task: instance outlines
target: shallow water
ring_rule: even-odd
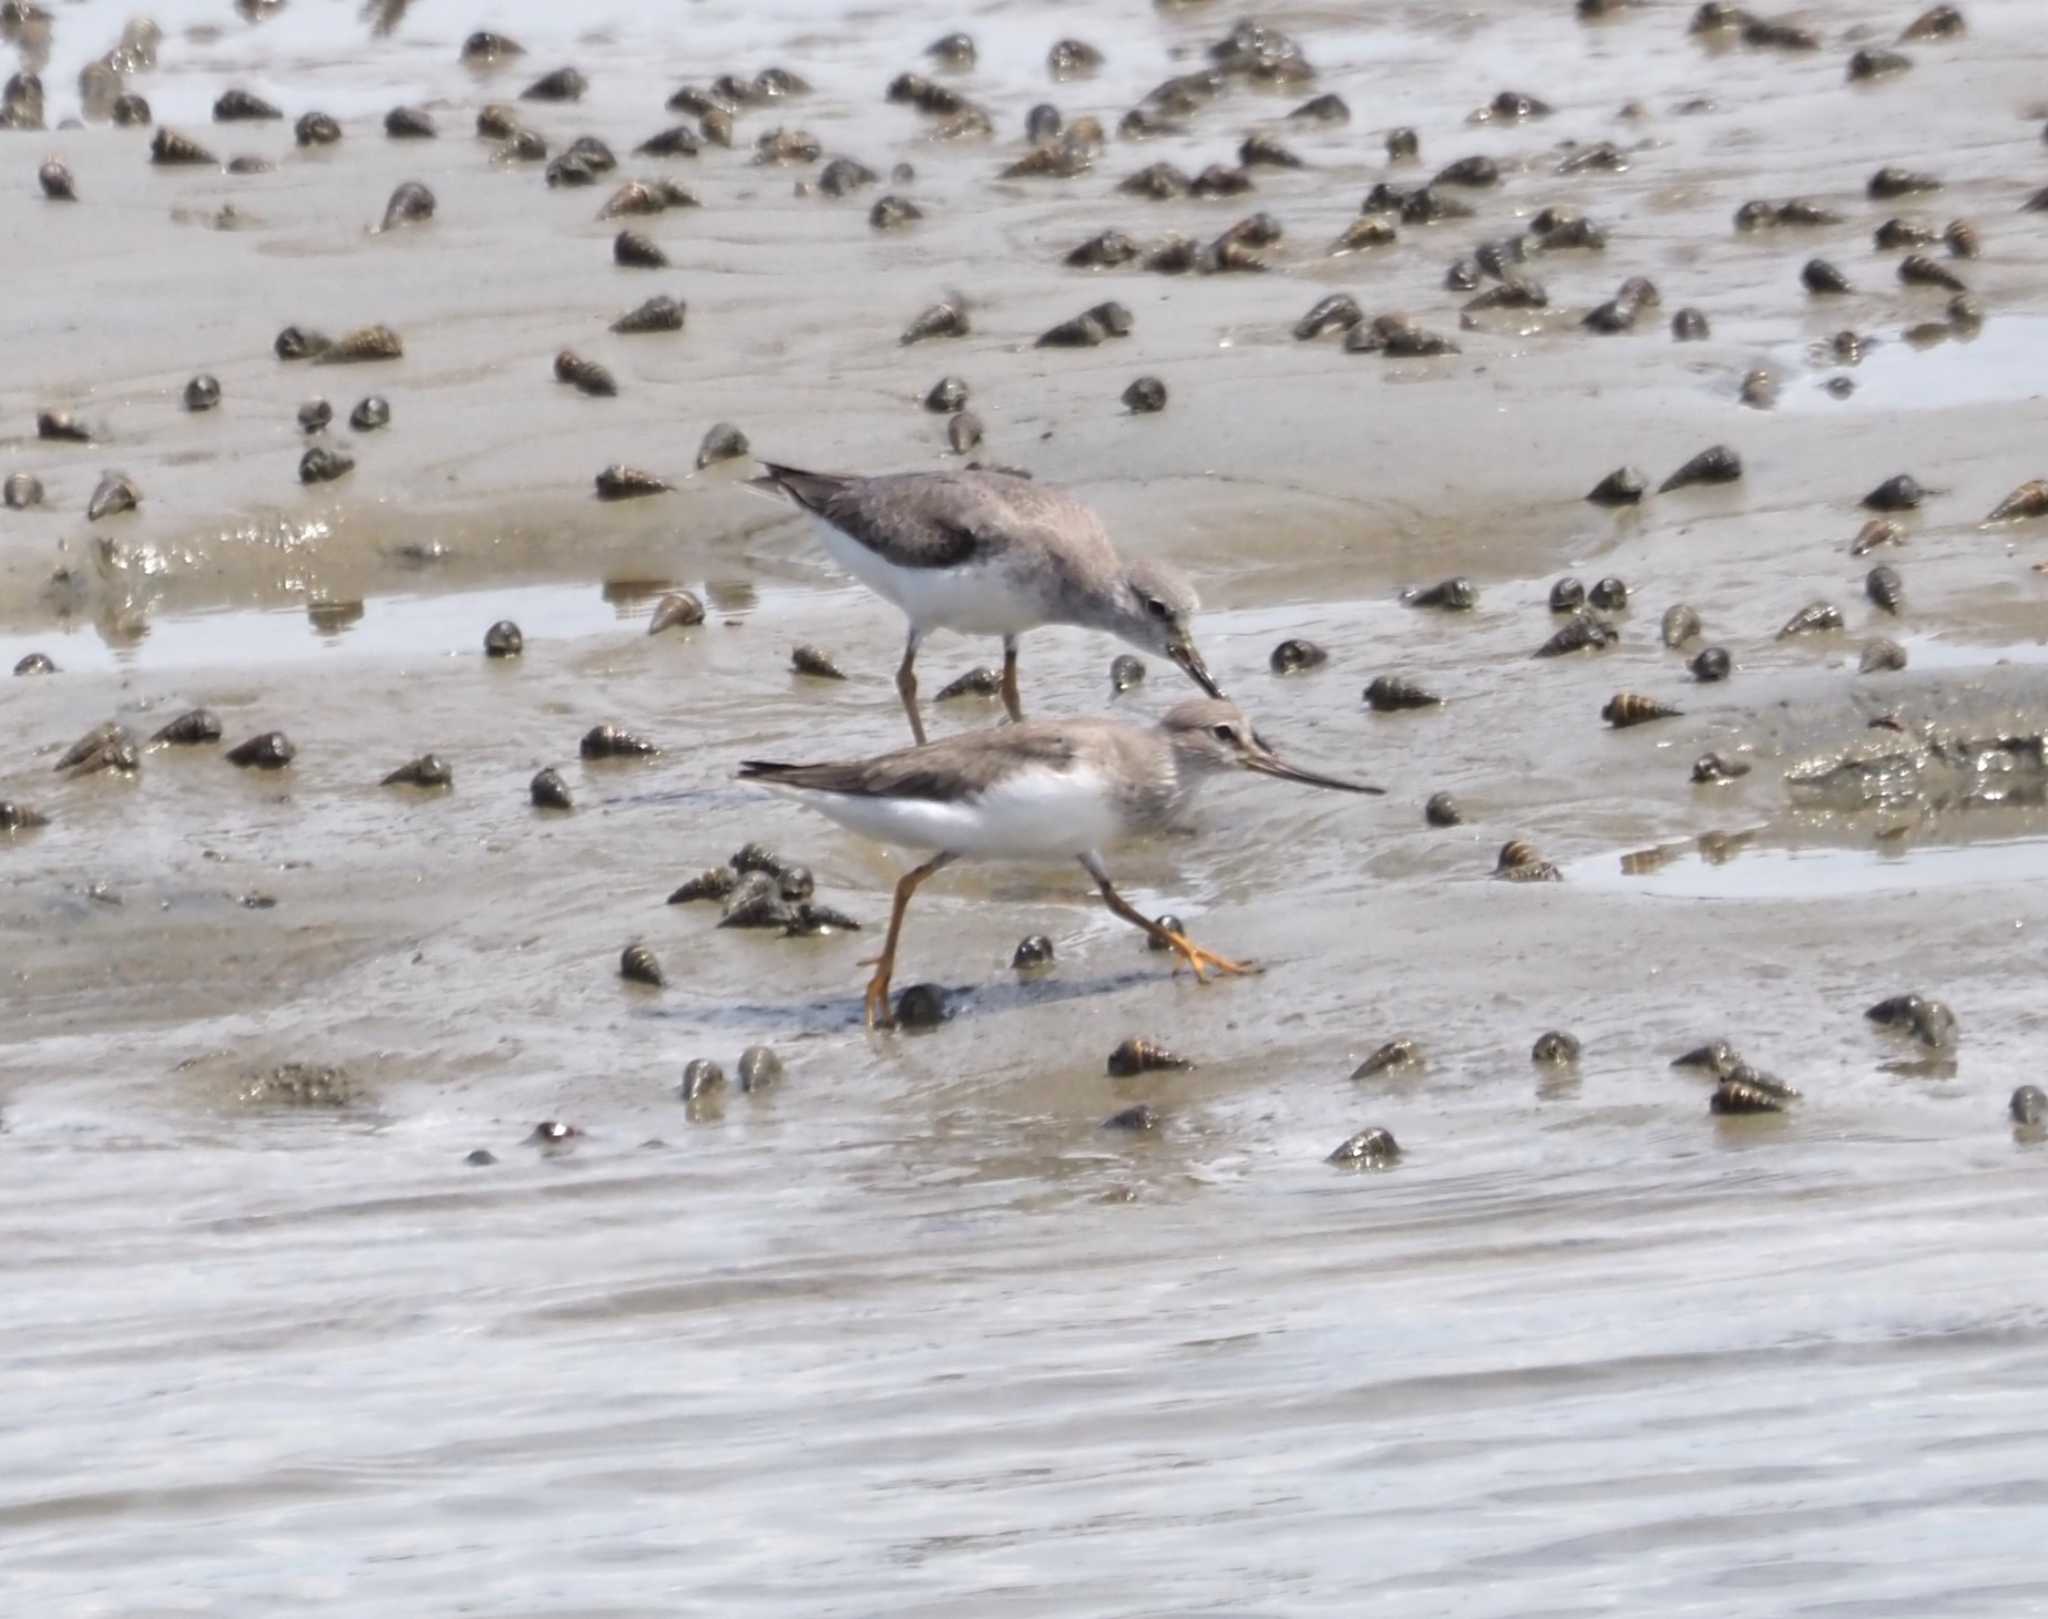
[[[0,683],[0,792],[51,817],[0,845],[0,1268],[11,1310],[0,1343],[0,1590],[39,1613],[1298,1614],[1389,1603],[1431,1614],[2014,1615],[2048,1600],[2022,1549],[2041,1509],[2043,1150],[2005,1122],[2011,1087],[2040,1078],[2048,812],[2035,802],[1814,800],[1785,777],[1887,735],[2040,733],[2048,712],[2048,523],[1978,526],[2039,460],[2048,217],[2012,211],[2039,184],[2042,40],[2026,0],[1983,0],[1899,82],[1844,88],[1841,60],[1910,14],[1857,6],[1811,58],[1700,46],[1674,3],[1581,27],[1552,2],[1282,10],[1354,121],[1279,133],[1311,161],[1235,203],[1138,203],[1114,179],[1159,157],[1197,168],[1306,95],[1234,92],[1179,137],[1111,150],[1077,181],[991,184],[1035,100],[1114,117],[1235,20],[1211,7],[696,5],[651,47],[640,8],[411,10],[382,38],[361,6],[303,0],[261,24],[180,0],[145,92],[165,122],[280,163],[269,176],[151,172],[134,129],[12,135],[0,268],[37,308],[0,379],[0,471],[37,471],[51,508],[0,514],[0,665],[43,649],[63,673]],[[895,747],[899,625],[727,467],[688,476],[704,428],[731,418],[769,455],[853,467],[942,465],[943,423],[915,403],[944,371],[969,378],[991,456],[1080,488],[1132,550],[1173,557],[1201,581],[1208,661],[1290,754],[1388,787],[1378,802],[1228,784],[1175,836],[1115,859],[1132,899],[1266,975],[1198,989],[1099,908],[1079,868],[963,867],[919,894],[898,981],[943,981],[957,1014],[928,1035],[868,1036],[858,994],[898,861],[731,779],[736,759]],[[783,62],[818,93],[740,120],[741,149],[660,166],[706,205],[651,221],[672,273],[612,269],[600,187],[555,193],[469,136],[475,106],[573,59],[594,83],[578,108],[521,107],[553,139],[652,135],[675,83]],[[1445,263],[1562,200],[1611,226],[1610,250],[1534,266],[1567,312],[1649,273],[1665,300],[1633,337],[1460,329]],[[1511,171],[1471,219],[1331,260],[1396,122],[1422,130],[1424,165],[1485,151]],[[727,930],[667,892],[752,838],[799,858],[867,933],[804,941]],[[1288,227],[1271,275],[1199,279],[1062,270],[1059,255],[1100,228],[1208,235],[1258,206]],[[1894,211],[1980,220],[1986,256],[1961,267],[1992,313],[1974,342],[1904,342],[1945,300],[1897,286],[1868,233]],[[927,224],[901,239],[747,161],[752,135],[782,121],[881,168],[911,161]],[[133,781],[53,775],[55,752],[110,715],[142,733],[203,701],[237,739],[282,726],[302,751],[277,777],[234,772],[213,748],[151,752]],[[975,33],[996,143],[937,148],[881,88],[949,26]],[[1336,287],[1460,337],[1463,355],[1399,364],[1286,335],[1313,299]],[[300,490],[295,405],[380,391],[395,415],[342,484]],[[1532,663],[1553,576],[1627,578],[1623,645],[1597,657]],[[1674,1054],[1719,1033],[1805,1093],[1783,1117],[1720,1120]],[[1025,698],[1042,714],[1108,704],[1106,643],[1054,630],[1026,641]],[[1742,450],[1746,480],[1609,515],[1578,497],[1619,463],[1662,476],[1712,441]],[[377,320],[406,335],[397,365],[308,369],[270,357],[279,326]],[[54,121],[127,13],[94,0],[59,8],[44,75]],[[778,1089],[685,1109],[681,1065],[765,1040],[789,1065]],[[285,126],[205,123],[227,83],[345,119],[339,149],[298,154]],[[1864,491],[1904,469],[1936,491],[1894,555],[1850,558]],[[1939,1061],[1860,1015],[1906,988],[1948,1000],[1964,1041]],[[1137,312],[1133,338],[1080,354],[1030,348],[1036,331],[1106,296]],[[1696,687],[1656,624],[1682,598],[1739,664],[1726,686]],[[1801,194],[1841,208],[1840,228],[1736,236],[1743,199]],[[948,287],[971,295],[975,336],[902,349],[901,325]],[[264,1076],[288,1062],[338,1067],[333,1107],[265,1104]],[[689,300],[682,337],[612,338],[605,323],[656,290]],[[1808,347],[1846,324],[1882,337],[1836,401]],[[677,477],[672,496],[601,507],[589,479],[617,459]],[[665,751],[647,762],[580,762],[576,739],[600,720],[646,731]],[[1103,1058],[1128,1034],[1164,1040],[1198,1067],[1115,1081]],[[1879,162],[1937,168],[1949,189],[1901,208],[1861,196]],[[369,235],[393,184],[419,176],[441,197],[430,227]],[[1366,1123],[1401,1139],[1398,1169],[1359,1176],[1322,1159]],[[550,380],[565,342],[618,371],[620,398],[584,400]],[[1396,592],[1463,571],[1483,590],[1471,615],[1414,613]],[[1441,692],[1442,709],[1372,715],[1359,688],[1396,670]],[[1626,174],[1552,178],[1560,140],[1630,145]],[[142,484],[141,513],[87,527],[83,504],[107,465]],[[1506,84],[1560,108],[1518,130],[1460,122]],[[1053,87],[1042,55],[1065,32],[1108,51],[1098,79]],[[532,49],[492,76],[457,66],[459,38],[488,24]],[[1819,252],[1870,290],[1815,311],[1795,277]],[[400,98],[434,107],[440,141],[385,142],[377,116]],[[428,747],[457,773],[438,797],[375,784]],[[1563,866],[1559,885],[1491,880],[1511,836]],[[26,183],[46,151],[70,161],[86,202],[58,211]],[[34,442],[33,413],[61,404],[102,429],[88,448]],[[1815,596],[1841,605],[1846,632],[1778,641],[1776,627]],[[996,649],[939,636],[923,657],[927,692]],[[706,596],[703,627],[645,634],[664,586]],[[1597,718],[1621,689],[1686,711],[1622,733]],[[1290,634],[1331,648],[1323,670],[1282,680],[1265,659]],[[1427,1066],[1351,1081],[1369,1051],[1406,1033]],[[1168,412],[1132,419],[1115,401],[1141,371],[1168,381]],[[1160,665],[1116,707],[1150,717],[1184,690]],[[220,375],[224,408],[190,418],[175,400],[193,370]],[[1908,581],[1898,621],[1862,599],[1875,560]],[[526,782],[552,763],[577,811],[538,817]],[[484,626],[509,615],[528,637],[516,664],[482,657]],[[1872,634],[1907,645],[1908,673],[1854,674]],[[1754,364],[1784,373],[1778,411],[1735,403]],[[623,985],[620,949],[654,948],[669,987]],[[1708,311],[1713,340],[1675,348],[1666,322],[1682,303]],[[1709,747],[1754,765],[1725,787],[1688,782]],[[844,686],[788,672],[800,641],[838,657]],[[1009,952],[1044,931],[1059,965],[1020,981]],[[1528,1060],[1549,1027],[1584,1041],[1573,1069]],[[545,1117],[586,1131],[566,1153],[521,1144]],[[1143,1100],[1166,1122],[1136,1137],[1100,1121]],[[1467,824],[1429,830],[1420,803],[1448,787]],[[942,731],[992,721],[974,699],[934,716]]]

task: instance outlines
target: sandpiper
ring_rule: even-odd
[[[868,477],[822,474],[763,461],[766,474],[751,485],[787,496],[815,518],[830,555],[861,582],[902,609],[910,624],[896,684],[917,743],[927,741],[919,710],[914,664],[921,641],[936,628],[1003,637],[1002,699],[1012,721],[1023,720],[1017,681],[1017,644],[1022,632],[1057,623],[1100,629],[1174,662],[1214,699],[1223,696],[1191,640],[1189,622],[1199,605],[1193,589],[1173,570],[1149,561],[1126,562],[1115,550],[1096,514],[1072,495],[1024,477],[984,470],[903,473]]]
[[[1176,706],[1152,729],[1096,717],[1025,723],[971,732],[864,760],[800,765],[745,760],[738,775],[784,789],[845,827],[878,841],[935,854],[899,879],[883,949],[865,993],[868,1026],[892,1027],[889,990],[907,904],[922,882],[959,859],[1078,860],[1096,884],[1109,910],[1172,951],[1204,982],[1204,969],[1239,975],[1252,968],[1215,954],[1141,914],[1115,890],[1101,852],[1118,842],[1159,831],[1174,821],[1205,778],[1240,768],[1318,787],[1375,795],[1383,790],[1300,769],[1279,759],[1236,705],[1221,699],[1191,699]]]

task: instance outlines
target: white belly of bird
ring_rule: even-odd
[[[1095,771],[1034,768],[1012,774],[973,799],[950,801],[886,798],[797,790],[793,796],[854,832],[882,843],[919,850],[944,851],[974,857],[1033,861],[1070,859],[1114,845],[1125,831],[1103,777]]]
[[[1033,591],[1016,591],[1004,571],[981,564],[944,568],[897,567],[823,519],[812,519],[828,554],[859,581],[903,611],[920,634],[941,628],[968,634],[1017,635],[1042,623],[1042,605]]]

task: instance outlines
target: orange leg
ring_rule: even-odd
[[[895,1025],[889,997],[895,958],[907,907],[913,894],[922,883],[957,858],[954,854],[943,852],[903,875],[896,886],[891,918],[876,969],[866,988],[865,1002],[867,1023],[870,1028],[891,1028]]]
[[[1117,893],[1104,870],[1097,864],[1085,858],[1082,863],[1096,883],[1108,909],[1116,916],[1133,924],[1172,951],[1191,968],[1198,982],[1205,982],[1204,969],[1209,968],[1221,975],[1250,975],[1258,970],[1255,966],[1232,961],[1198,946],[1184,935],[1163,927],[1134,908]]]

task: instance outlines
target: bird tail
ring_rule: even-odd
[[[782,777],[803,767],[787,763],[757,760],[744,760],[739,764],[738,779],[763,779],[772,780]]]
[[[841,476],[807,471],[763,460],[760,464],[764,470],[765,476],[748,480],[748,486],[767,493],[785,495],[807,511],[819,512],[843,489],[849,480]]]

